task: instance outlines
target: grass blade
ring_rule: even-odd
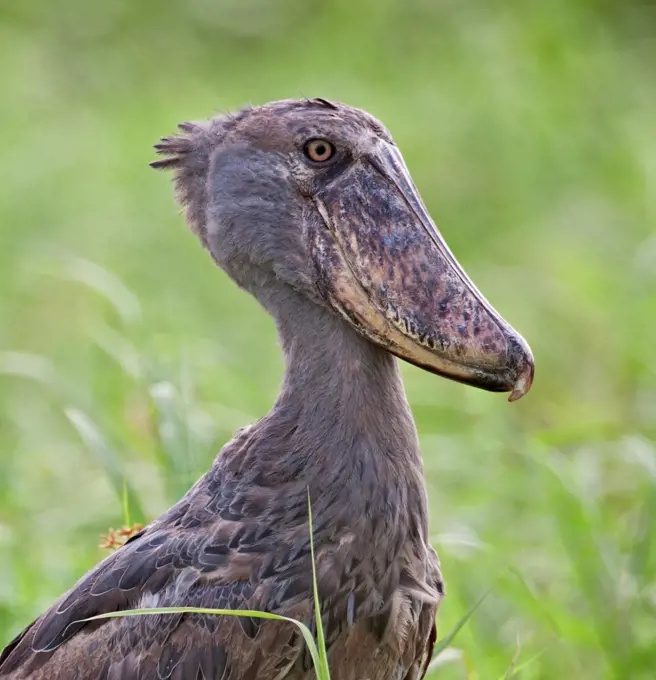
[[[502,680],[510,680],[515,673],[517,669],[517,665],[521,652],[521,644],[518,635],[516,646],[516,648],[510,663],[503,676]]]
[[[571,483],[568,477],[553,466],[545,467],[551,474],[549,490],[554,510],[554,517],[563,546],[568,555],[578,582],[580,594],[585,600],[590,613],[590,622],[597,635],[600,646],[609,664],[620,678],[632,664],[625,651],[635,647],[630,619],[626,618],[619,605],[615,574],[610,569],[598,537],[597,526],[589,505]]]
[[[537,613],[542,618],[557,637],[561,637],[561,630],[556,620],[552,615],[542,598],[538,597],[533,586],[527,580],[519,569],[513,565],[508,565],[508,572],[513,576],[521,586],[523,590],[528,596],[533,606],[533,611]]]
[[[66,416],[78,433],[84,444],[100,461],[119,499],[126,498],[123,505],[125,513],[125,501],[139,522],[143,522],[145,516],[135,491],[127,481],[122,471],[119,457],[110,445],[98,426],[81,410],[68,406],[65,410]]]
[[[117,275],[108,269],[96,263],[77,256],[68,256],[54,264],[53,273],[63,280],[67,280],[81,284],[100,295],[111,304],[124,323],[133,323],[141,319],[142,315],[139,300]]]
[[[185,614],[216,615],[227,616],[238,616],[274,620],[291,623],[299,629],[310,652],[314,666],[317,671],[318,678],[322,678],[318,672],[321,667],[319,655],[313,635],[307,626],[301,622],[291,618],[275,614],[253,610],[236,610],[190,607],[161,607],[159,608],[150,608],[136,609],[105,613],[80,620],[68,625],[72,625],[76,623],[115,618],[146,615]]]
[[[530,666],[537,661],[546,653],[547,649],[542,649],[525,661],[521,663],[517,663],[518,659],[513,658],[511,665],[506,672],[501,680],[505,680],[513,677],[525,670]]]
[[[437,656],[433,656],[426,670],[426,678],[432,677],[432,674],[439,669],[449,664],[458,663],[462,664],[466,673],[467,671],[467,665],[462,650],[452,647],[448,647],[441,651]]]
[[[317,631],[317,641],[321,666],[317,668],[318,680],[330,680],[330,674],[327,659],[327,655],[321,615],[320,604],[316,574],[315,555],[314,548],[312,515],[310,493],[308,487],[308,505],[309,527],[312,568],[314,605]]]
[[[125,476],[123,476],[122,499],[122,504],[124,523],[125,527],[130,527],[132,524],[130,516],[130,505],[129,500],[127,480]]]
[[[461,618],[456,623],[446,636],[436,643],[433,652],[433,659],[437,657],[440,653],[448,647],[460,631],[478,608],[489,595],[493,591],[494,585],[488,588],[469,608]]]
[[[158,439],[158,454],[160,462],[164,471],[168,494],[172,498],[178,498],[183,495],[194,481],[195,473],[192,463],[191,438],[187,416],[180,403],[178,391],[172,382],[167,380],[162,380],[149,386],[149,392],[154,410],[155,422]]]

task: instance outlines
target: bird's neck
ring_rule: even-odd
[[[326,517],[345,511],[397,523],[421,537],[426,535],[426,496],[416,430],[405,394],[397,361],[392,355],[364,339],[336,314],[288,289],[277,300],[269,298],[267,307],[275,318],[285,358],[285,372],[280,395],[269,414],[250,429],[235,459],[242,482],[277,488],[292,498],[305,498],[308,488],[318,513],[324,511]]]
[[[285,372],[280,395],[269,418],[293,421],[297,432],[323,452],[329,447],[332,458],[353,456],[359,449],[366,449],[389,465],[418,459],[418,448],[416,431],[405,393],[397,361],[391,354],[363,338],[344,320],[323,307],[302,298],[278,310],[276,321],[285,359]]]

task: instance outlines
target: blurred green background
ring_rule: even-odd
[[[502,314],[527,337],[536,355],[535,389],[519,404],[404,367],[407,389],[418,424],[431,500],[431,532],[447,578],[448,595],[439,613],[443,635],[489,587],[492,591],[436,665],[434,678],[656,678],[656,373],[656,242],[653,175],[656,159],[656,106],[653,3],[560,0],[518,3],[411,0],[106,0],[40,1],[0,4],[0,176],[0,646],[103,556],[98,536],[123,522],[120,490],[124,474],[130,484],[132,520],[151,520],[179,497],[237,428],[265,414],[276,395],[283,369],[272,323],[251,299],[231,285],[182,225],[167,177],[149,171],[153,143],[183,121],[285,97],[323,96],[368,109],[391,129],[435,220],[466,270]]]

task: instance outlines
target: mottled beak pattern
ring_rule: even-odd
[[[390,143],[379,141],[370,153],[365,154],[344,174],[338,177],[315,196],[315,203],[331,236],[329,253],[324,245],[319,254],[324,275],[326,300],[367,338],[405,360],[422,368],[450,379],[492,391],[511,391],[510,401],[521,398],[531,387],[534,369],[532,353],[526,342],[491,306],[459,265],[427,211],[398,149]]]

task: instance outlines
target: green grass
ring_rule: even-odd
[[[90,617],[82,621],[89,621],[136,616],[144,616],[160,614],[194,614],[216,616],[243,616],[290,623],[298,628],[310,653],[317,680],[330,680],[330,672],[328,654],[325,642],[316,571],[315,551],[313,533],[313,524],[310,493],[308,488],[308,524],[311,554],[314,611],[317,634],[315,638],[309,628],[303,622],[284,616],[268,612],[249,610],[236,610],[190,607],[165,607],[143,608],[106,613]],[[490,592],[489,590],[470,608],[443,639],[436,643],[433,653],[434,665],[438,666],[445,650]],[[130,524],[129,501],[127,487],[123,488],[123,504],[124,520],[127,528]],[[513,676],[514,668],[510,667],[505,677]]]
[[[330,680],[330,673],[322,623],[321,608],[316,577],[311,502],[308,489],[308,523],[312,561],[313,599],[317,630],[316,640],[308,627],[300,621],[287,617],[267,612],[248,610],[236,610],[190,607],[171,607],[143,608],[117,612],[111,612],[91,617],[83,621],[89,621],[130,616],[184,613],[217,616],[243,616],[290,623],[298,628],[310,653],[317,680]],[[126,489],[124,495],[124,518],[129,525],[129,502]]]
[[[286,96],[321,95],[368,108],[390,127],[431,212],[460,261],[493,304],[532,343],[537,367],[534,390],[518,404],[404,367],[407,391],[418,424],[430,497],[431,531],[447,582],[447,596],[439,612],[442,639],[488,589],[492,590],[438,659],[431,678],[650,679],[656,666],[656,371],[656,253],[654,191],[656,92],[653,86],[653,9],[645,4],[595,2],[467,3],[374,0],[309,3],[298,0],[226,2],[48,3],[43,0],[0,8],[2,131],[0,218],[0,644],[10,638],[101,558],[99,535],[122,521],[125,478],[132,522],[148,521],[170,506],[203,471],[236,429],[265,414],[277,394],[282,368],[272,322],[211,263],[177,216],[167,179],[148,170],[152,144],[180,121]]]

